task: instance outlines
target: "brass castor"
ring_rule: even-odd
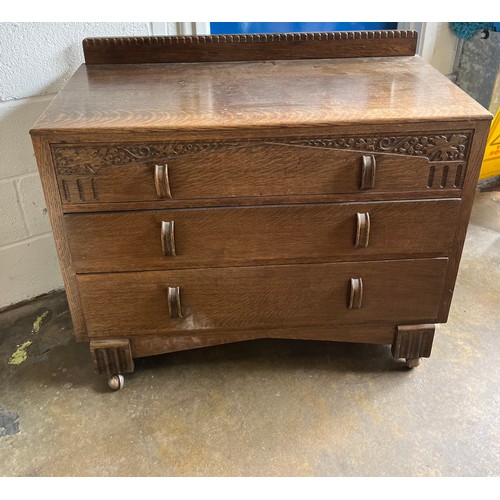
[[[113,391],[117,391],[123,388],[124,384],[124,376],[120,374],[115,374],[117,375],[113,375],[108,378],[108,384],[109,388]]]
[[[406,358],[406,366],[410,369],[412,369],[420,365],[420,358]]]

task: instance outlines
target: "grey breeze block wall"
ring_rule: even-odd
[[[77,68],[83,62],[82,39],[91,36],[142,36],[152,34],[152,23],[143,22],[131,23],[7,23],[0,23],[0,309],[10,305],[63,287],[62,281],[30,137],[29,130],[43,111]]]

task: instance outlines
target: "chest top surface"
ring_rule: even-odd
[[[236,129],[241,128],[318,126],[446,121],[463,121],[492,118],[484,108],[418,56],[354,57],[205,62],[168,62],[121,64],[89,64],[81,66],[34,126],[32,133],[95,130],[103,131]]]

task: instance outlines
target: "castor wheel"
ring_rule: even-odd
[[[108,384],[109,388],[113,391],[117,391],[123,388],[124,384],[124,376],[120,374],[115,374],[117,375],[113,375],[108,378]]]
[[[406,366],[410,369],[412,369],[420,365],[420,358],[406,358]]]

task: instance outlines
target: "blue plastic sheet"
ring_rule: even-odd
[[[258,33],[276,33],[299,32],[338,31],[369,30],[376,30],[397,29],[397,22],[336,22],[240,22],[210,22],[211,34],[235,34]]]

